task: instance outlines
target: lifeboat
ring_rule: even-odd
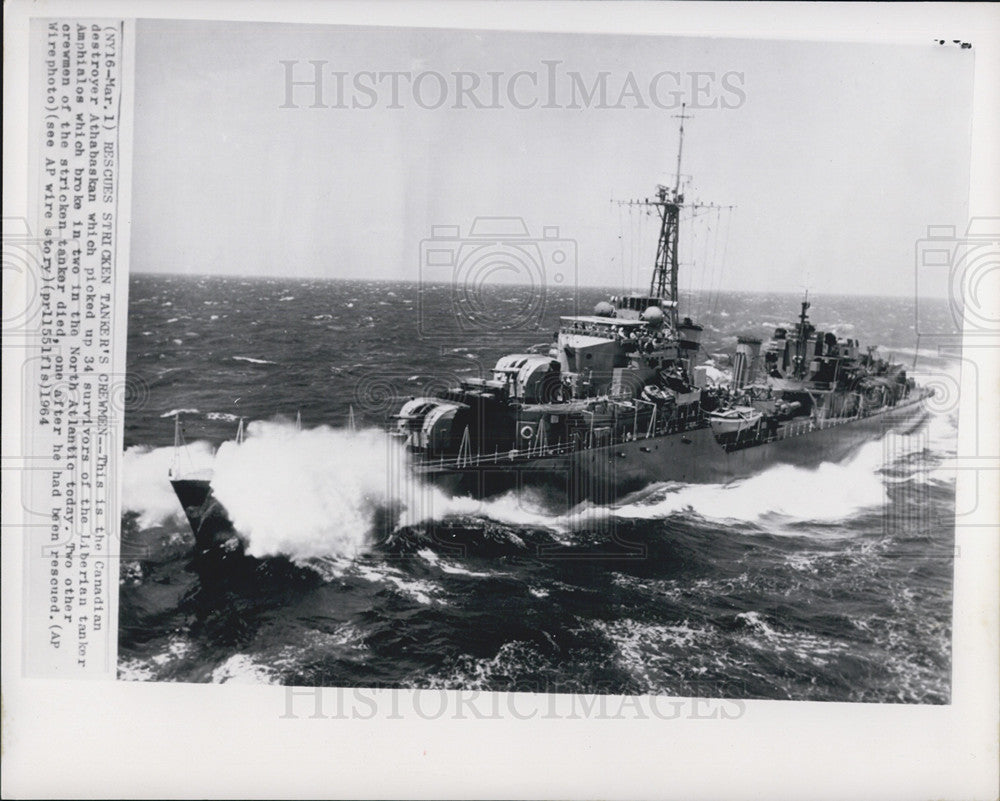
[[[674,400],[673,394],[655,385],[650,384],[645,386],[642,391],[642,398],[647,401],[659,404]]]
[[[710,412],[707,416],[712,429],[716,435],[738,433],[748,430],[756,426],[762,418],[762,412],[750,407],[738,406],[726,410]]]

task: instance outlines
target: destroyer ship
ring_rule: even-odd
[[[675,183],[657,186],[653,197],[627,202],[655,213],[659,219],[658,244],[648,290],[599,302],[591,314],[562,316],[548,353],[512,353],[500,358],[488,377],[469,378],[441,394],[407,399],[387,430],[408,453],[406,470],[418,480],[438,485],[453,494],[483,498],[527,487],[538,488],[569,505],[585,500],[606,505],[655,482],[726,483],[747,477],[779,462],[805,466],[845,459],[855,448],[892,430],[911,431],[924,421],[929,390],[917,386],[902,365],[881,357],[877,349],[823,330],[810,322],[808,297],[802,301],[794,326],[775,329],[768,342],[751,335],[740,336],[732,360],[732,377],[726,382],[711,381],[707,367],[700,365],[702,327],[679,309],[678,252],[682,216],[707,206],[686,200],[681,181],[684,123],[682,111]],[[225,508],[213,497],[210,472],[187,475],[172,470],[171,483],[200,544],[210,544],[221,533],[233,533]]]

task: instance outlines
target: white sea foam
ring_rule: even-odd
[[[179,408],[177,409],[172,409],[160,415],[160,418],[171,418],[179,415],[200,414],[199,410],[194,408]]]
[[[425,487],[419,502],[405,510],[401,518],[401,525],[416,525],[424,522],[458,516],[487,518],[496,522],[525,527],[530,526],[557,527],[566,527],[568,515],[554,514],[547,509],[541,499],[528,489],[522,492],[511,491],[493,498],[482,500],[469,497],[451,497],[433,487]]]
[[[490,572],[479,572],[466,569],[442,560],[437,554],[429,549],[421,549],[416,553],[420,557],[443,572],[455,575],[463,575],[471,577],[485,577],[505,574]]]
[[[835,522],[852,516],[865,509],[879,506],[887,500],[885,487],[879,471],[884,465],[883,443],[873,442],[862,446],[854,456],[842,463],[824,463],[812,469],[789,465],[777,465],[755,476],[726,485],[714,484],[694,485],[674,484],[666,485],[632,503],[626,504],[614,511],[621,518],[656,519],[691,511],[704,518],[753,522],[772,515],[812,522]]]
[[[216,455],[212,485],[215,495],[227,509],[237,531],[245,538],[248,554],[259,557],[281,554],[300,560],[330,556],[355,556],[366,548],[368,537],[380,519],[394,519],[410,488],[406,479],[409,473],[402,447],[379,430],[353,431],[323,427],[301,430],[288,423],[252,422],[248,427],[244,444],[223,443]]]
[[[165,651],[151,658],[151,662],[160,667],[162,667],[168,663],[185,657],[191,651],[191,642],[177,638],[172,638]]]
[[[250,357],[242,356],[233,356],[233,360],[246,362],[256,364],[266,364],[271,365],[275,364],[275,362],[267,360]]]
[[[515,525],[540,525],[559,519],[545,515],[530,495],[520,497],[512,493],[490,501],[450,497],[436,487],[425,485],[413,477],[404,448],[380,430],[353,431],[323,427],[301,430],[289,422],[252,422],[248,427],[245,443],[225,442],[214,456],[208,442],[193,442],[181,451],[181,473],[213,468],[212,487],[253,557],[283,555],[298,561],[330,557],[353,558],[363,551],[379,524],[389,530],[457,515],[486,517]],[[144,446],[129,448],[124,458],[124,509],[140,513],[140,526],[158,525],[183,513],[167,479],[174,457],[173,447],[153,449]],[[195,409],[177,409],[168,414],[197,413]],[[212,419],[230,419],[223,413],[211,413]],[[460,571],[449,564],[441,569]]]
[[[122,681],[149,681],[154,679],[155,675],[153,670],[148,663],[133,659],[121,659],[118,664],[118,679]]]
[[[389,584],[394,586],[403,594],[408,596],[423,605],[430,605],[434,603],[441,605],[448,605],[440,596],[441,589],[432,582],[407,578],[401,572],[391,568],[361,565],[354,572],[366,579],[373,582]]]
[[[213,670],[211,678],[212,683],[261,684],[277,684],[277,679],[266,666],[258,664],[250,657],[244,654],[235,654]]]
[[[709,381],[716,384],[728,382],[731,378],[731,374],[727,371],[719,369],[712,364],[705,364],[703,366],[706,372],[706,376]]]
[[[591,621],[589,625],[605,637],[614,646],[618,663],[647,691],[661,693],[676,680],[679,671],[702,672],[705,663],[719,663],[727,657],[719,646],[718,634],[710,628],[691,624],[686,620],[676,624],[661,625],[625,618],[613,621]],[[698,654],[698,667],[686,664],[681,668],[678,652],[688,659]]]
[[[249,555],[263,557],[281,554],[299,561],[329,557],[355,557],[366,549],[377,525],[388,531],[455,516],[476,516],[515,526],[571,527],[573,514],[554,515],[546,511],[541,499],[530,493],[511,493],[486,501],[465,497],[451,497],[435,486],[424,484],[412,475],[407,453],[400,443],[379,430],[354,431],[324,427],[298,430],[288,422],[252,422],[248,427],[244,444],[226,443],[219,448],[214,461],[213,492],[229,513],[235,527],[245,540]],[[462,570],[447,564],[444,570]]]
[[[122,466],[122,505],[124,510],[139,514],[138,525],[143,528],[164,523],[170,520],[183,520],[183,511],[169,483],[168,472],[174,462],[174,447],[152,449],[147,446],[134,446],[125,451]],[[181,472],[192,472],[210,467],[212,463],[212,450],[210,444],[203,442],[194,442],[182,449],[177,455]]]

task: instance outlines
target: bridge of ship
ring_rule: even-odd
[[[646,322],[636,319],[624,319],[596,316],[566,316],[560,318],[560,333],[575,336],[614,340],[620,332],[636,332],[646,328]]]

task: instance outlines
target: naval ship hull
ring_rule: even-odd
[[[864,417],[815,423],[809,420],[787,421],[772,438],[732,443],[729,448],[719,444],[709,425],[659,436],[632,438],[602,446],[546,455],[493,455],[460,465],[453,461],[418,463],[412,470],[417,477],[454,495],[484,498],[527,487],[541,491],[566,508],[586,499],[599,505],[612,503],[655,482],[726,483],[746,478],[779,463],[810,467],[826,462],[840,462],[866,442],[876,441],[889,432],[910,433],[919,428],[929,416],[924,397],[913,399]],[[210,478],[177,478],[171,482],[193,530],[198,548],[210,548],[231,539],[236,533],[223,505],[213,496]]]
[[[677,433],[618,442],[599,447],[524,460],[510,459],[502,455],[481,460],[473,467],[418,465],[416,474],[453,494],[487,498],[507,491],[529,487],[544,489],[555,499],[564,498],[571,504],[587,499],[596,503],[611,503],[654,482],[711,483],[723,484],[749,477],[777,464],[811,467],[826,462],[841,462],[865,442],[876,441],[888,432],[909,433],[923,425],[929,415],[923,400],[914,400],[866,417],[815,424],[807,420],[785,424],[776,437],[758,442],[736,443],[731,449],[721,446],[708,426]]]

